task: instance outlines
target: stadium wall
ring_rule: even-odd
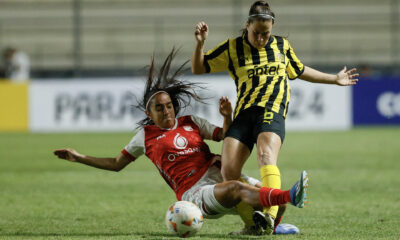
[[[63,79],[41,80],[34,80],[27,84],[13,84],[4,82],[0,84],[0,131],[62,132],[84,132],[131,131],[136,128],[136,123],[146,116],[139,109],[134,107],[140,99],[144,85],[143,78],[99,78],[97,79],[81,79],[67,80]],[[291,81],[291,100],[288,116],[286,123],[289,131],[302,130],[345,130],[357,125],[385,124],[400,125],[400,81],[394,79],[383,81],[361,81],[355,88],[349,88],[308,83],[300,80]],[[214,76],[205,79],[201,76],[192,76],[187,78],[190,81],[202,82],[207,89],[198,92],[206,99],[206,104],[192,101],[191,105],[181,114],[194,114],[207,119],[218,126],[223,122],[218,110],[219,96],[228,96],[234,105],[236,94],[234,85],[228,76]]]
[[[31,83],[30,102],[30,130],[36,132],[92,131],[127,131],[132,130],[137,126],[134,124],[146,116],[138,109],[133,107],[142,96],[143,83],[142,79],[133,78],[131,79],[101,79],[93,80],[78,79],[71,81],[62,81],[58,80],[48,81],[39,81]],[[292,95],[293,103],[287,121],[287,130],[342,130],[351,128],[351,89],[331,86],[311,84],[298,81],[292,81]],[[223,120],[218,111],[219,96],[228,96],[234,105],[236,94],[234,85],[228,76],[219,76],[206,80],[202,77],[192,77],[188,80],[204,83],[207,90],[199,91],[199,95],[203,96],[208,104],[193,102],[182,114],[193,114],[205,118],[214,124],[221,125]]]
[[[28,91],[29,85],[25,83],[16,84],[4,81],[0,81],[0,131],[28,131],[28,102],[27,100],[28,96]]]
[[[400,124],[400,77],[387,77],[383,76],[381,80],[371,79],[359,82],[358,86],[353,88],[353,125],[371,125],[375,124],[382,125],[396,125]]]
[[[94,79],[90,80],[84,79],[65,80],[55,79],[48,81],[34,81],[31,83],[29,99],[30,117],[29,126],[31,131],[36,132],[59,132],[82,131],[123,131],[135,129],[135,122],[144,116],[139,110],[133,107],[137,103],[136,99],[139,97],[143,87],[142,81],[136,81],[133,79],[111,79]]]

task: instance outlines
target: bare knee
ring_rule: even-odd
[[[221,173],[223,177],[224,181],[235,180],[239,179],[241,175],[241,169],[236,168],[230,165],[226,164],[227,165],[222,165],[221,172]]]
[[[227,192],[231,195],[231,199],[236,202],[236,200],[238,204],[241,200],[242,191],[244,187],[242,182],[235,180],[230,180],[232,181],[228,181],[226,186],[227,188]]]
[[[276,165],[276,161],[275,156],[276,155],[273,150],[269,145],[258,151],[258,161],[260,166],[267,165]]]
[[[217,184],[214,189],[214,194],[218,202],[223,206],[227,208],[234,207],[242,201],[247,204],[251,206],[256,208],[261,207],[259,200],[259,188],[255,187],[249,185],[236,180],[227,181],[222,183]]]
[[[236,205],[242,201],[243,202],[253,207],[260,207],[259,200],[259,189],[239,181],[229,181],[228,184],[229,185],[228,190],[230,192],[232,201],[234,202],[234,205]]]
[[[235,206],[241,201],[241,197],[243,185],[244,184],[240,182],[235,180],[231,180],[233,181],[229,181],[217,184],[214,189],[214,194],[217,201],[223,206],[227,208],[231,208]]]
[[[260,167],[264,165],[276,165],[278,156],[281,146],[281,140],[279,136],[275,133],[269,132],[265,132],[258,135],[257,142],[258,161]]]

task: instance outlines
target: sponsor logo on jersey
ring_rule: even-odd
[[[200,152],[201,152],[200,147],[196,147],[194,148],[189,148],[182,151],[180,151],[176,153],[172,153],[168,155],[168,160],[172,162],[173,160],[174,162],[177,157],[193,153]]]
[[[178,149],[185,149],[187,147],[188,143],[187,139],[179,134],[178,132],[177,135],[175,137],[173,142],[175,147]]]
[[[278,74],[280,66],[281,65],[273,66],[263,65],[265,66],[256,66],[254,67],[256,68],[247,70],[248,76],[249,79],[255,77],[253,76],[270,75],[274,75]]]
[[[174,162],[176,158],[175,154],[169,154],[168,156],[168,160],[172,162],[173,160]]]
[[[193,128],[190,126],[183,126],[184,130],[189,131],[193,131]]]

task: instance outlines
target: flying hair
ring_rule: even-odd
[[[156,69],[154,55],[152,57],[147,76],[143,97],[139,102],[137,107],[143,111],[151,111],[150,107],[154,96],[160,92],[166,92],[170,97],[174,107],[175,115],[178,115],[181,110],[190,105],[192,99],[204,103],[203,98],[198,95],[196,91],[200,89],[205,89],[200,83],[190,82],[179,79],[187,69],[185,67],[189,60],[185,62],[172,73],[170,73],[172,62],[178,51],[174,48],[173,48],[158,71]],[[152,125],[155,123],[149,118],[147,117],[139,122],[138,121],[139,126]]]

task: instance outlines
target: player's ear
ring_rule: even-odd
[[[147,117],[151,119],[151,116],[150,111],[146,110],[145,113]]]

